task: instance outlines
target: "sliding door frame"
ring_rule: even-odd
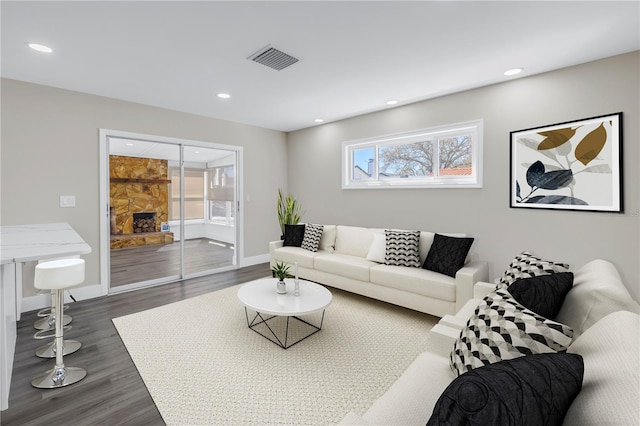
[[[168,137],[136,133],[107,129],[99,129],[100,177],[100,216],[99,222],[100,246],[100,286],[102,296],[114,292],[110,290],[110,242],[109,197],[109,138],[129,139],[155,143],[175,144],[180,150],[181,195],[183,191],[184,180],[183,176],[184,170],[183,151],[185,146],[193,146],[211,149],[217,149],[234,152],[236,159],[236,213],[234,230],[235,238],[235,261],[233,265],[215,270],[221,271],[239,268],[244,257],[243,245],[244,237],[243,225],[244,221],[243,170],[243,148],[238,146]],[[181,237],[181,267],[179,279],[191,278],[210,274],[210,272],[193,273],[186,275],[184,269],[184,239]],[[151,281],[145,286],[151,286],[167,283],[175,280],[173,276],[167,280],[162,279]],[[181,235],[184,236],[184,204],[181,200],[180,206],[181,212]],[[137,289],[143,287],[127,285],[117,292]]]

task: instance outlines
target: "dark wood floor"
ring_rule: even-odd
[[[180,275],[180,242],[175,242],[171,244],[134,247],[110,250],[111,287],[168,277],[174,275]],[[185,274],[197,273],[232,265],[234,250],[232,245],[218,241],[204,238],[185,240]]]
[[[32,339],[37,312],[24,313],[18,325],[18,335],[10,395],[9,408],[0,413],[0,424],[4,426],[21,425],[164,425],[163,421],[116,330],[111,319],[189,298],[269,275],[269,264],[265,263],[222,273],[130,292],[72,303],[67,313],[73,317],[72,329],[65,333],[66,338],[79,340],[84,344],[79,351],[64,358],[65,365],[85,368],[89,375],[80,382],[65,388],[50,390],[34,389],[30,384],[32,377],[53,367],[54,361],[37,358],[33,353],[43,342]],[[179,374],[179,366],[167,364],[167,374]]]

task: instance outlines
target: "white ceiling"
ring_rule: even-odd
[[[284,131],[314,126],[316,117],[328,122],[387,108],[385,101],[395,99],[404,104],[578,64],[640,49],[640,1],[547,1],[541,2],[507,1],[486,2],[412,1],[227,1],[144,1],[138,2],[80,1],[61,2],[1,1],[1,76]],[[279,72],[246,59],[252,54],[268,44],[300,60]],[[25,45],[35,41],[55,49],[51,54],[36,53]],[[522,66],[526,70],[517,77],[504,77],[503,70]],[[223,100],[216,97],[219,92],[231,93],[231,99]]]

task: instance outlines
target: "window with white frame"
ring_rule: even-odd
[[[213,223],[233,227],[235,223],[236,210],[235,195],[235,167],[232,165],[225,166],[213,167],[208,169],[208,186],[207,190],[208,216],[208,220]]]
[[[456,187],[471,188],[482,188],[482,144],[483,124],[482,119],[468,122],[460,123],[398,134],[344,142],[343,149],[342,187],[346,189],[363,188],[452,188]]]

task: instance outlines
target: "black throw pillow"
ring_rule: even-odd
[[[449,276],[454,277],[458,270],[464,266],[465,260],[475,238],[463,238],[447,236],[435,233],[433,242],[423,265],[423,269],[441,273]]]
[[[305,228],[305,224],[297,225],[291,225],[285,224],[285,232],[283,246],[301,247],[304,236]]]
[[[537,276],[529,278],[525,278],[517,280],[508,287],[508,291],[517,301],[530,310],[546,318],[555,318],[561,308],[566,295],[570,291],[573,286],[574,275],[570,272],[563,272],[554,274]]]
[[[449,426],[458,425],[472,426],[477,425],[516,425],[520,426],[561,425],[571,404],[581,390],[584,372],[583,358],[578,354],[559,352],[525,356],[480,367],[459,376],[448,386],[437,401],[427,426],[445,425]]]

